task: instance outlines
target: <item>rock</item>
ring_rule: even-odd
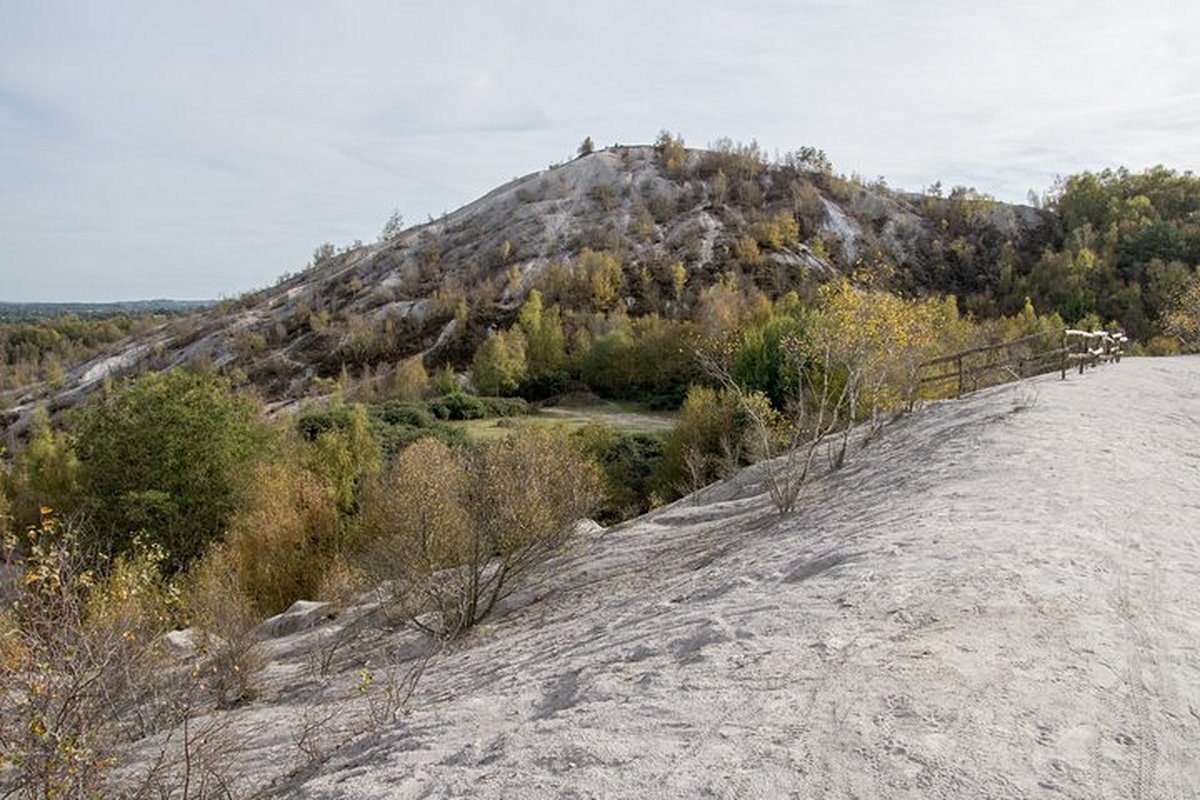
[[[603,532],[604,527],[594,520],[587,518],[583,518],[574,523],[573,532],[576,536],[591,536]]]
[[[285,611],[268,619],[259,626],[259,633],[268,638],[279,638],[314,627],[336,616],[333,604],[328,602],[308,601],[298,600]]]
[[[212,634],[206,634],[198,628],[190,627],[189,628],[170,631],[162,636],[162,640],[166,643],[170,651],[181,658],[191,658],[197,656],[204,648],[220,648],[224,643]]]

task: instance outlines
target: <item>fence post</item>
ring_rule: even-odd
[[[1068,361],[1068,337],[1066,329],[1064,328],[1062,336],[1061,361],[1061,380],[1065,380]]]
[[[963,356],[959,355],[957,359],[958,373],[958,388],[957,397],[961,397],[964,392],[964,371]]]

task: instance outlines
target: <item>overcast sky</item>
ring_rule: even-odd
[[[824,149],[838,171],[885,178],[897,188],[966,184],[1013,202],[1047,189],[1058,175],[1122,164],[1137,169],[1158,163],[1198,171],[1200,142],[1200,3],[1195,0],[846,0],[726,0],[714,2],[379,2],[279,0],[219,1],[0,0],[0,300],[99,300],[233,296],[303,267],[318,243],[373,239],[394,209],[412,224],[454,209],[510,178],[570,157],[586,135],[598,145],[648,143],[665,127],[700,147],[720,137],[757,142],[770,154],[810,145]]]

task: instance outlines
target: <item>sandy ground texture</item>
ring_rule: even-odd
[[[245,786],[292,798],[478,797],[491,798],[684,797],[905,798],[1200,798],[1200,358],[1134,359],[1059,381],[1055,375],[936,405],[887,426],[840,470],[811,484],[800,511],[781,520],[755,485],[753,471],[623,526],[585,536],[542,587],[429,663],[406,715],[330,745],[307,762],[296,753],[300,719],[320,721],[282,691],[235,712]],[[278,639],[263,681],[296,686],[318,628]],[[368,714],[353,696],[354,668],[328,687],[322,713]],[[403,633],[383,642],[396,659],[419,644]]]

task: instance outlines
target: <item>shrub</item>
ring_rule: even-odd
[[[625,432],[602,422],[591,422],[571,434],[581,449],[600,469],[604,477],[604,499],[597,513],[597,519],[606,523],[624,520],[650,510],[653,490],[652,480],[660,465],[664,452],[664,440],[659,436],[642,433]]]
[[[403,449],[422,438],[431,437],[437,438],[448,444],[464,444],[467,439],[463,430],[438,419],[425,404],[393,402],[379,406],[374,406],[370,410],[372,436],[378,441],[384,457],[390,460]]]
[[[404,426],[418,428],[432,427],[435,422],[435,416],[423,405],[406,402],[394,402],[372,407],[371,412],[373,417],[388,425]]]
[[[479,397],[460,391],[456,391],[427,401],[427,407],[434,416],[442,420],[460,420],[481,419],[488,416],[488,409]]]
[[[422,440],[400,454],[391,469],[372,484],[365,500],[361,524],[365,547],[364,567],[380,580],[399,579],[406,588],[406,615],[414,625],[442,638],[452,637],[483,619],[500,599],[508,595],[533,567],[566,541],[572,523],[589,512],[599,497],[599,479],[593,466],[555,430],[524,428],[505,441],[491,443],[470,454],[453,450],[435,440]]]
[[[259,418],[260,406],[249,398],[234,392],[227,380],[214,374],[178,370],[147,375],[86,406],[74,425],[82,490],[92,509],[95,530],[88,543],[94,550],[115,555],[129,550],[135,532],[144,531],[150,543],[161,545],[167,554],[163,566],[169,574],[179,571],[222,533],[237,504],[240,478],[247,462],[267,445],[269,437]]]
[[[653,481],[656,490],[666,497],[674,497],[697,490],[736,468],[743,460],[742,442],[744,431],[743,419],[736,396],[729,392],[704,386],[693,385],[688,390],[678,423],[666,442],[661,466]]]
[[[79,530],[46,514],[21,543],[25,553],[14,599],[0,614],[4,640],[4,660],[0,670],[0,795],[27,797],[100,797],[114,759],[115,743],[122,738],[140,738],[172,720],[163,700],[170,687],[161,677],[157,641],[170,622],[174,596],[159,577],[162,549],[137,540],[127,554],[116,559],[105,578],[89,569]],[[18,544],[11,535],[6,545],[11,548]]]
[[[501,417],[522,416],[531,413],[531,408],[526,400],[518,397],[483,397],[478,399],[483,405],[489,417]]]
[[[222,542],[211,546],[191,567],[183,578],[182,602],[190,625],[200,633],[201,653],[206,660],[197,665],[199,684],[195,687],[219,707],[231,707],[253,698],[255,691],[253,683],[254,674],[264,661],[253,629],[263,618],[244,588],[244,578],[239,572],[238,552]]]
[[[250,474],[250,487],[245,504],[232,518],[229,531],[215,559],[221,559],[236,578],[237,589],[245,596],[261,618],[281,612],[298,599],[315,599],[327,567],[339,550],[341,528],[337,492],[333,483],[293,464],[274,462],[255,465]]]

